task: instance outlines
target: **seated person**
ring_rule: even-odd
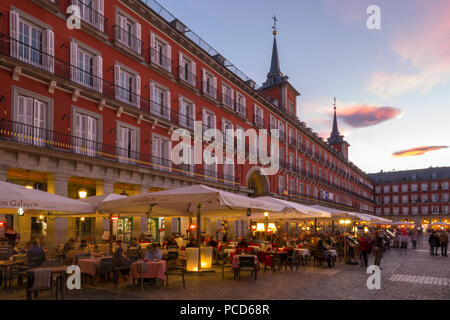
[[[34,239],[31,243],[31,247],[27,252],[27,256],[28,264],[29,268],[41,267],[43,262],[47,259],[45,259],[45,254],[43,250],[43,249],[38,246],[38,242]]]
[[[90,244],[88,244],[86,240],[81,240],[81,242],[79,246],[79,251],[82,252],[90,252],[91,248]]]
[[[113,259],[113,264],[114,268],[129,267],[130,263],[131,263],[130,259],[129,259],[125,256],[123,248],[119,247],[120,248],[117,248],[113,255],[112,261]]]
[[[211,237],[208,243],[208,245],[214,248],[217,248],[218,246],[218,242],[213,238],[215,237]]]
[[[245,239],[243,239],[237,244],[237,248],[243,248],[247,249],[248,247],[248,245]]]
[[[158,260],[162,260],[162,255],[161,251],[157,248],[156,244],[153,244],[148,246],[145,254],[145,259],[148,261]]]

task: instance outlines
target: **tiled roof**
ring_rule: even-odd
[[[369,178],[375,183],[393,183],[397,182],[418,181],[430,180],[443,179],[450,179],[450,167],[429,167],[431,168],[422,169],[395,171],[374,173],[368,174]]]

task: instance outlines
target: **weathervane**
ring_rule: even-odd
[[[273,31],[273,32],[274,37],[277,33],[277,23],[278,21],[276,16],[275,14],[272,18],[274,21],[274,23],[272,27]]]

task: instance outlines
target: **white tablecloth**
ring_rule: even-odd
[[[337,256],[337,254],[336,250],[330,249],[329,251],[332,256]]]
[[[294,250],[299,252],[299,255],[304,256],[302,257],[310,256],[310,251],[308,249],[300,248],[294,248]]]
[[[260,247],[258,246],[248,246],[248,248],[253,248],[254,249],[254,253],[256,254],[260,251]]]

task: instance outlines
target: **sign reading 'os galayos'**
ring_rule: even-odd
[[[11,200],[7,201],[3,200],[0,200],[0,207],[9,208],[7,207],[14,208],[34,209],[37,208],[39,206],[38,202],[32,202],[25,200]]]

